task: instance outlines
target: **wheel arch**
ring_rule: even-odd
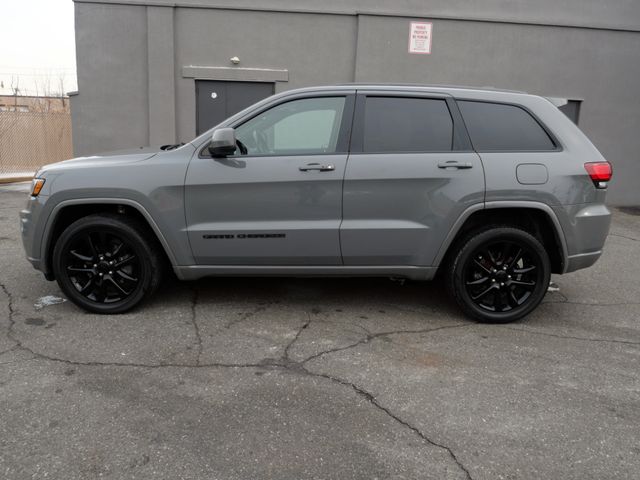
[[[102,213],[116,213],[136,218],[150,231],[161,246],[167,261],[173,266],[177,265],[174,253],[156,222],[147,210],[139,203],[133,200],[120,198],[96,198],[94,199],[77,199],[64,201],[55,206],[48,218],[43,233],[43,241],[41,245],[42,270],[48,280],[54,280],[52,265],[52,255],[55,243],[64,229],[75,221],[88,215]]]
[[[469,208],[460,216],[449,233],[439,251],[433,265],[439,267],[447,264],[448,259],[457,246],[458,241],[469,232],[482,226],[491,224],[512,226],[520,228],[532,234],[541,241],[550,258],[553,273],[561,274],[566,270],[568,253],[565,237],[560,223],[554,211],[547,205],[539,202],[519,201],[496,201],[475,205]]]

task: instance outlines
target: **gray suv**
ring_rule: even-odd
[[[168,265],[180,279],[191,280],[206,276],[386,276],[428,281],[438,274],[466,315],[485,322],[509,322],[529,314],[543,299],[552,273],[562,274],[590,266],[600,257],[611,219],[604,200],[612,168],[582,132],[547,99],[518,92],[448,87],[369,85],[346,85],[299,89],[272,96],[240,112],[189,143],[160,150],[74,159],[46,166],[37,173],[26,209],[21,212],[22,237],[29,261],[50,280],[55,278],[68,298],[86,310],[102,313],[125,312],[153,293]]]

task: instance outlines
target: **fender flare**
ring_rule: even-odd
[[[563,273],[567,270],[568,249],[565,236],[559,220],[556,214],[550,206],[544,203],[533,201],[491,201],[473,205],[464,210],[453,225],[442,244],[434,260],[433,266],[438,267],[442,261],[446,253],[458,234],[464,224],[472,214],[478,211],[483,210],[503,208],[525,208],[543,211],[551,220],[554,227],[554,233],[561,247]]]
[[[40,246],[40,258],[43,260],[41,264],[44,272],[47,268],[48,260],[48,253],[50,249],[52,228],[61,210],[67,206],[78,205],[107,204],[124,205],[134,208],[143,216],[150,226],[161,244],[172,266],[176,266],[177,262],[174,253],[159,227],[151,215],[142,204],[136,201],[124,198],[95,197],[93,198],[87,198],[63,200],[52,209],[46,221],[42,236],[43,240]]]

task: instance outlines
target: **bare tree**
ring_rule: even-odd
[[[11,89],[13,93],[14,99],[14,108],[17,108],[17,97],[20,90],[19,86],[20,78],[19,76],[13,76],[12,74],[11,81]]]

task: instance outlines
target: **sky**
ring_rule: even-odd
[[[26,95],[52,93],[58,94],[62,89],[65,93],[77,89],[75,54],[74,5],[72,0],[0,0],[0,8],[2,20],[0,30],[0,94],[13,94],[11,83],[19,88],[18,94]]]

